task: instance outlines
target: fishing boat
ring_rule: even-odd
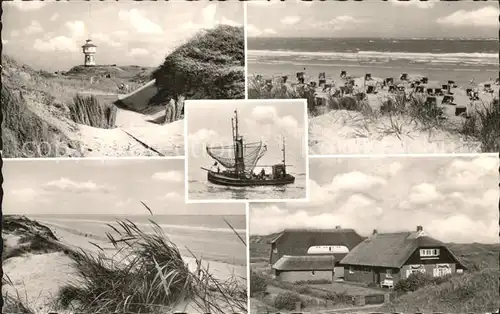
[[[287,173],[287,166],[285,162],[285,141],[283,138],[283,159],[281,163],[275,164],[270,166],[260,165],[262,169],[258,175],[254,173],[258,160],[264,156],[267,150],[267,146],[262,141],[250,143],[244,143],[243,136],[239,135],[238,122],[238,115],[235,109],[234,116],[231,120],[233,145],[206,147],[207,154],[216,161],[211,169],[201,168],[207,172],[207,180],[212,183],[218,185],[239,187],[252,186],[280,186],[294,183],[296,178],[292,175]],[[271,173],[266,175],[264,167],[271,167]],[[224,166],[221,171],[219,165]]]

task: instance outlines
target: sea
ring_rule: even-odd
[[[123,220],[128,219],[146,231],[151,227],[150,219],[157,223],[162,229],[166,235],[179,249],[183,256],[191,256],[191,252],[197,257],[206,260],[218,261],[236,265],[246,266],[246,247],[224,220],[228,221],[242,239],[246,239],[246,219],[244,215],[156,215],[152,216],[134,215],[130,216],[102,215],[85,215],[71,214],[59,215],[29,215],[29,218],[36,220],[43,224],[45,222],[56,226],[78,231],[84,234],[90,234],[106,240],[106,232],[114,232],[107,224],[115,224],[118,219]]]
[[[188,180],[188,196],[190,200],[228,200],[232,199],[241,200],[253,200],[298,199],[306,199],[306,173],[289,173],[295,176],[295,183],[282,186],[268,186],[246,187],[229,187],[213,184],[204,179],[205,180]]]
[[[326,72],[327,78],[337,80],[342,70],[347,71],[348,75],[359,77],[369,73],[374,77],[393,77],[397,80],[401,73],[426,76],[431,80],[443,82],[454,80],[458,86],[468,86],[473,79],[472,85],[497,78],[499,70],[499,40],[441,39],[401,39],[379,38],[248,38],[248,72],[249,76],[260,74],[266,77],[288,75],[291,81],[295,81],[296,72],[306,72],[308,79],[317,81],[319,72]]]

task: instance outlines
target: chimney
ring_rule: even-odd
[[[338,225],[334,228],[338,230],[342,228],[340,227],[342,226]]]
[[[372,233],[372,235],[377,235],[378,233],[377,229],[374,229]]]
[[[417,226],[417,232],[422,232],[423,231],[423,227],[421,226]]]

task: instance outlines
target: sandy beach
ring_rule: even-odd
[[[47,221],[38,221],[42,227],[34,228],[31,221],[25,222],[21,224],[29,228],[18,228],[13,231],[9,227],[3,234],[5,250],[3,268],[5,276],[10,282],[3,285],[3,297],[7,295],[20,300],[36,313],[46,313],[56,310],[60,313],[72,313],[67,311],[61,311],[57,303],[57,298],[62,286],[79,281],[77,270],[74,266],[74,262],[68,254],[72,250],[83,250],[89,253],[96,254],[100,251],[97,246],[101,247],[105,256],[112,257],[117,252],[105,237]],[[246,267],[222,262],[205,260],[202,265],[209,269],[211,274],[219,280],[224,281],[235,276],[240,278],[242,285],[246,280]],[[58,249],[49,249],[42,251],[26,251],[18,255],[11,252],[29,244],[24,239],[29,234],[41,234],[55,244]],[[182,256],[191,271],[195,271],[197,266],[195,257]],[[196,309],[187,300],[184,304],[178,305],[179,309],[188,308]],[[49,229],[57,239],[49,239]]]

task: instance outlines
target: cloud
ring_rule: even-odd
[[[202,13],[203,19],[205,24],[211,24],[216,20],[217,6],[217,5],[212,3],[212,4],[207,5],[202,11]]]
[[[265,106],[261,105],[259,106],[255,106],[253,109],[251,114],[253,119],[257,122],[262,124],[273,123],[277,119],[278,115],[276,108],[272,106]]]
[[[238,27],[242,25],[241,23],[225,18],[227,17],[222,17],[220,21],[220,24],[225,25],[233,26]]]
[[[434,7],[435,3],[439,1],[440,0],[427,0],[429,1],[413,0],[404,1],[398,0],[390,0],[390,3],[397,6],[401,6],[408,7],[413,6],[422,9],[428,9]]]
[[[2,44],[8,44],[9,41],[4,39],[2,39]]]
[[[140,10],[136,9],[132,9],[128,11],[123,10],[119,11],[119,18],[123,21],[127,22],[133,27],[136,32],[143,34],[163,34],[163,30],[160,25],[155,23],[146,17],[144,12]]]
[[[43,29],[41,25],[38,21],[34,20],[33,20],[29,26],[24,29],[24,32],[27,34],[35,34],[43,32]]]
[[[444,190],[458,191],[465,190],[480,189],[482,185],[482,181],[487,177],[496,178],[491,174],[498,174],[499,160],[497,156],[487,156],[483,155],[479,157],[471,159],[457,159],[450,163],[451,164],[440,171],[439,176],[440,188]]]
[[[66,27],[70,30],[71,34],[72,37],[75,38],[81,37],[85,35],[85,25],[83,21],[79,21],[77,20],[75,21],[70,21],[65,23]]]
[[[38,10],[45,6],[48,2],[38,1],[11,1],[7,2],[7,1],[2,4],[7,5],[15,7],[19,10],[22,11],[33,11]]]
[[[20,35],[20,31],[18,30],[12,30],[11,33],[11,37],[16,37]]]
[[[281,23],[287,25],[294,25],[300,22],[301,18],[298,16],[287,16],[281,19]]]
[[[116,204],[117,207],[123,207],[129,205],[132,201],[132,199],[128,198],[129,199],[122,200],[118,200]]]
[[[46,40],[36,39],[34,44],[34,48],[39,51],[44,52],[64,51],[75,52],[79,51],[79,48],[74,40],[65,36],[59,36]]]
[[[409,201],[414,204],[421,205],[432,203],[436,201],[441,200],[443,196],[438,192],[435,185],[427,183],[422,183],[412,187],[409,198]]]
[[[277,33],[274,29],[268,28],[261,30],[255,26],[251,24],[247,24],[246,28],[248,36],[256,37],[261,36],[265,36],[276,35]]]
[[[35,200],[41,193],[40,191],[36,191],[35,189],[31,188],[25,188],[21,189],[15,190],[10,191],[10,193],[6,191],[6,195],[9,196],[9,195],[13,196],[16,200],[17,201],[27,202]]]
[[[59,18],[59,14],[58,13],[54,13],[49,19],[51,21],[55,21]]]
[[[97,34],[92,34],[92,39],[93,39],[103,44],[106,44],[112,47],[118,47],[122,45],[122,43],[121,42],[116,40],[110,36],[106,34],[102,33],[95,33]]]
[[[129,55],[134,57],[139,56],[145,56],[149,54],[149,51],[145,49],[141,48],[132,48],[129,53]]]
[[[176,192],[168,192],[159,199],[163,200],[174,201],[178,201],[183,199],[183,196],[180,194]]]
[[[44,188],[48,190],[52,190],[67,191],[76,193],[95,192],[99,191],[106,192],[110,190],[110,188],[103,185],[99,185],[91,181],[79,182],[73,181],[69,179],[65,178],[60,178],[59,180],[51,181],[45,184]]]
[[[499,23],[498,18],[500,14],[500,10],[496,7],[492,6],[489,6],[479,9],[471,11],[460,10],[453,13],[447,16],[441,17],[436,20],[436,22],[443,25],[456,26],[464,26],[493,27],[497,27]]]
[[[340,174],[334,177],[333,178],[331,183],[325,186],[327,188],[332,191],[349,191],[353,192],[364,193],[382,186],[387,185],[387,181],[380,177],[373,176],[357,171],[352,172]]]
[[[165,172],[159,172],[155,173],[152,175],[152,179],[161,181],[176,182],[183,182],[184,180],[184,175],[182,172],[178,171],[169,171]]]

